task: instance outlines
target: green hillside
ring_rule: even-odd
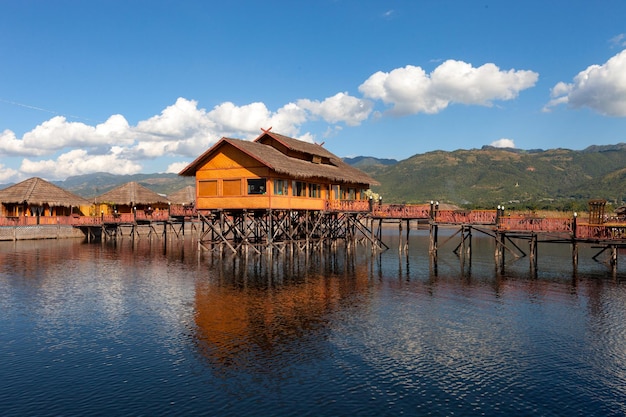
[[[361,168],[382,183],[373,190],[381,194],[386,202],[407,203],[418,203],[433,200],[471,207],[493,207],[498,204],[535,208],[558,208],[569,209],[578,205],[584,206],[589,198],[604,198],[619,205],[626,196],[626,144],[609,146],[594,146],[581,151],[561,149],[527,151],[486,147],[481,149],[431,152],[414,156],[390,166],[372,165]]]

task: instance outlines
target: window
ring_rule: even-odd
[[[354,188],[348,188],[347,191],[347,199],[350,200],[355,200],[356,198],[356,189]]]
[[[339,200],[341,199],[341,191],[339,185],[332,185],[332,199]]]
[[[248,179],[247,181],[247,185],[248,189],[247,191],[248,195],[265,194],[266,192],[266,179],[262,178],[260,179]]]
[[[309,197],[314,198],[321,198],[321,185],[319,184],[309,184]]]
[[[216,180],[213,180],[209,181],[199,181],[198,184],[198,192],[199,196],[203,197],[206,196],[217,196],[217,182]]]
[[[306,195],[306,184],[305,182],[297,181],[294,180],[292,186],[292,192],[293,196],[298,196],[305,197]]]
[[[285,180],[279,179],[275,179],[274,182],[274,195],[288,195],[288,182]]]
[[[241,179],[236,179],[232,180],[224,180],[223,183],[223,195],[226,196],[237,196],[241,195]]]

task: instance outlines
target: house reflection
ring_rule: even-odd
[[[264,372],[281,372],[277,369],[288,367],[323,353],[330,333],[333,315],[348,310],[349,314],[356,314],[368,306],[367,296],[370,283],[367,264],[356,260],[355,256],[335,253],[327,256],[318,254],[309,256],[302,254],[293,255],[284,253],[249,257],[239,256],[226,259],[220,258],[211,270],[215,275],[209,280],[197,284],[195,300],[195,318],[198,346],[200,350],[214,366],[222,370],[262,368]],[[291,358],[290,363],[275,363],[286,358]]]

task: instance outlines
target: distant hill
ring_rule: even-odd
[[[363,170],[366,168],[388,166],[396,164],[398,161],[394,159],[385,159],[366,156],[359,156],[351,158],[343,158],[343,161],[353,166]]]
[[[497,205],[536,207],[556,205],[566,209],[576,203],[584,205],[589,198],[603,198],[620,205],[626,198],[626,144],[621,143],[616,145],[602,146],[591,146],[581,151],[564,149],[536,150],[529,151],[488,147],[480,149],[430,152],[413,156],[396,164],[387,166],[366,166],[361,168],[382,183],[373,189],[382,195],[385,202],[414,203],[435,200],[472,207],[493,207]]]

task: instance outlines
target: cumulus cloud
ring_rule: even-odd
[[[0,164],[0,182],[6,182],[19,173],[16,170],[6,167],[2,164]]]
[[[576,75],[572,83],[559,82],[551,89],[551,101],[544,107],[544,111],[549,111],[555,106],[562,104],[567,104],[572,108],[587,107],[603,115],[618,117],[626,117],[626,50],[624,50],[601,65],[592,65]]]
[[[373,107],[373,103],[368,100],[359,99],[351,96],[344,92],[328,98],[323,101],[314,101],[306,99],[298,100],[297,105],[301,108],[308,111],[313,117],[320,117],[327,122],[334,124],[342,122],[349,126],[357,126],[367,119],[372,111]]]
[[[391,112],[398,115],[422,113],[432,114],[437,113],[454,103],[473,105],[491,106],[494,100],[510,100],[516,98],[520,91],[534,86],[538,79],[537,72],[525,70],[501,70],[494,64],[488,63],[476,68],[462,61],[446,60],[428,75],[421,67],[411,65],[388,72],[380,71],[372,75],[358,88],[367,98],[381,100],[392,107]]]
[[[26,158],[22,162],[19,170],[23,173],[32,176],[38,176],[46,178],[57,179],[65,178],[71,176],[97,172],[113,172],[117,174],[135,174],[141,171],[141,165],[137,163],[124,158],[123,153],[123,149],[119,147],[113,147],[109,153],[105,155],[89,155],[84,149],[75,149],[61,155],[55,159],[32,161]]]
[[[165,173],[175,173],[177,174],[189,165],[189,163],[187,162],[177,162],[169,164],[165,171]]]
[[[514,140],[505,138],[501,138],[501,139],[491,142],[490,145],[491,146],[499,148],[515,148]]]

